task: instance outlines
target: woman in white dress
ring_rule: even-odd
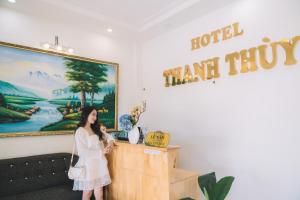
[[[82,109],[81,119],[79,123],[78,127],[75,133],[75,138],[76,146],[78,151],[79,159],[75,166],[81,166],[85,168],[85,175],[83,178],[74,180],[73,190],[79,190],[83,191],[82,200],[89,200],[92,195],[94,190],[94,195],[97,200],[103,200],[103,187],[110,184],[111,180],[108,169],[105,154],[109,153],[113,145],[113,139],[110,135],[105,132],[101,131],[98,121],[97,111],[93,106],[89,106]],[[103,142],[106,140],[108,144],[105,148]]]

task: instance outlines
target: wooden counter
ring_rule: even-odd
[[[117,141],[114,149],[108,157],[109,166],[112,183],[108,188],[108,200],[177,200],[184,197],[191,197],[199,200],[200,192],[197,179],[199,174],[177,168],[178,162],[178,146],[170,146],[166,148],[149,147],[142,144],[136,144],[136,145],[121,141]]]

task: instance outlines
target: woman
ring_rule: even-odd
[[[82,109],[81,118],[77,129],[75,133],[75,138],[76,146],[78,151],[79,159],[75,166],[81,166],[85,168],[85,177],[79,180],[74,180],[73,190],[79,190],[83,191],[82,200],[89,200],[94,190],[94,195],[97,200],[103,200],[103,187],[111,183],[111,181],[107,165],[105,154],[109,153],[113,145],[113,138],[109,134],[101,132],[98,122],[97,110],[93,106],[89,106]],[[105,139],[108,144],[105,148],[103,142]]]

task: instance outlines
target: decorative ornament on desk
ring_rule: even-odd
[[[142,113],[146,111],[146,103],[144,100],[142,106],[136,106],[132,109],[131,114],[132,115],[126,114],[122,115],[119,120],[120,122],[121,129],[127,132],[128,132],[128,137],[129,143],[133,144],[142,143],[143,141],[143,136],[141,128],[140,127],[139,128],[137,124]]]
[[[169,145],[170,138],[170,134],[169,133],[165,133],[161,131],[154,131],[156,132],[151,132],[147,133],[145,140],[145,145],[150,146],[160,147],[165,148]]]

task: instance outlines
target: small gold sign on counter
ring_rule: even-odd
[[[149,146],[160,147],[166,148],[168,146],[170,138],[170,134],[168,133],[164,133],[160,131],[155,131],[157,132],[149,132],[146,136],[145,141],[145,145]]]

